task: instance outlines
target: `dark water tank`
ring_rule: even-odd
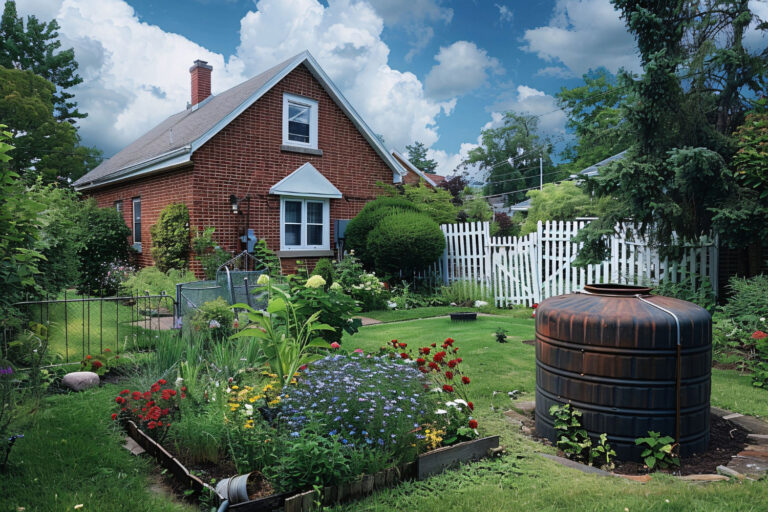
[[[705,309],[686,301],[649,294],[650,288],[605,284],[586,286],[584,292],[552,297],[542,302],[536,312],[536,429],[538,434],[555,442],[556,436],[549,410],[551,406],[569,403],[583,413],[582,424],[593,438],[604,432],[621,460],[639,459],[641,449],[635,445],[635,439],[653,431],[679,439],[682,456],[706,450],[709,443],[710,425],[711,317]],[[679,319],[679,349],[678,344],[678,325],[673,315]]]

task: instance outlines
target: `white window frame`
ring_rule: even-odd
[[[330,199],[300,197],[292,196],[281,196],[280,209],[280,239],[281,251],[330,250]],[[300,236],[301,238],[301,244],[288,246],[285,243],[285,201],[294,201],[302,203],[302,212]],[[322,241],[322,245],[307,245],[307,203],[319,203],[323,205],[323,220]]]
[[[136,229],[137,222],[136,221],[136,205],[139,204],[139,215],[138,222],[141,227],[141,197],[136,197],[132,199],[131,223],[132,229],[133,246],[138,250],[142,249],[141,248],[141,228]],[[137,242],[136,238],[136,234],[138,230],[139,239]]]
[[[303,148],[318,149],[318,102],[308,98],[287,93],[283,93],[283,145]],[[309,107],[310,111],[309,132],[309,142],[305,143],[297,141],[290,140],[288,135],[289,119],[289,104],[294,104],[302,106]]]

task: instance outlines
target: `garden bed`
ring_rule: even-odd
[[[416,479],[422,480],[463,463],[501,454],[502,450],[499,446],[499,436],[490,436],[439,448],[419,455],[415,461],[398,465],[378,472],[372,475],[362,475],[353,481],[325,487],[321,498],[324,506],[356,500],[379,490],[395,486],[403,481]],[[127,434],[149,454],[153,456],[161,467],[168,471],[179,489],[192,489],[197,497],[205,492],[215,494],[219,504],[225,498],[210,485],[194,474],[177,458],[159,443],[152,439],[139,429],[134,422],[129,421],[126,428]],[[275,510],[303,512],[309,510],[316,499],[313,491],[295,491],[264,496],[259,493],[250,496],[251,500],[230,505],[229,510],[253,512],[265,512]],[[212,469],[211,475],[225,475],[217,469]]]

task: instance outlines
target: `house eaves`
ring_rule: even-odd
[[[433,180],[429,178],[427,174],[422,171],[414,166],[409,160],[396,150],[392,150],[392,156],[401,164],[407,169],[413,172],[425,181],[434,188],[437,188],[437,184]]]

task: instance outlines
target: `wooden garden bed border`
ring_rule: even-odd
[[[481,459],[502,454],[502,450],[499,446],[499,436],[490,436],[443,447],[422,454],[414,461],[380,471],[372,475],[364,475],[351,482],[324,488],[322,497],[323,505],[352,501],[371,494],[375,491],[395,486],[403,481],[416,479],[421,480],[440,473],[457,464]],[[171,473],[178,484],[187,489],[192,489],[197,496],[205,489],[215,494],[222,500],[214,488],[189,472],[186,467],[159,444],[141,431],[133,421],[129,421],[126,427],[127,433],[148,453],[157,459],[160,465]],[[308,512],[316,499],[314,491],[277,494],[229,506],[230,510],[242,512],[267,512],[282,508],[286,512]]]

